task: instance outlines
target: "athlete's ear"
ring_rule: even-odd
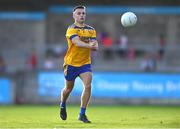
[[[74,19],[75,19],[75,12],[72,13],[74,14],[72,14]]]

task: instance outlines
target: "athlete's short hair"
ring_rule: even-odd
[[[77,5],[79,6],[75,6],[73,10],[73,12],[77,9],[86,9],[86,7],[82,5]]]

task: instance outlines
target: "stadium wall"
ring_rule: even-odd
[[[175,105],[179,105],[180,95],[180,74],[165,74],[167,73],[161,74],[154,73],[149,74],[145,73],[128,73],[106,72],[95,72],[93,77],[92,88],[92,99],[91,103],[94,104],[144,104]],[[12,77],[0,77],[0,86],[1,90],[0,95],[0,104],[58,104],[61,90],[64,86],[64,80],[63,73],[59,72],[51,71],[40,71],[38,72],[20,72]],[[68,102],[75,104],[80,103],[80,97],[82,90],[82,84],[79,78],[76,81],[75,86]]]

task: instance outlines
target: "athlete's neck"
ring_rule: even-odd
[[[85,25],[85,23],[81,23],[75,22],[74,24],[79,27],[84,27]]]

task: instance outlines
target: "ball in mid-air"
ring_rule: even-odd
[[[136,24],[137,20],[137,16],[132,12],[128,12],[124,13],[121,17],[121,23],[124,27],[128,27],[133,26]]]

